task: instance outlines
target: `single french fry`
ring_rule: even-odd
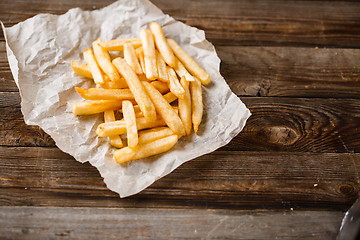
[[[167,71],[169,79],[169,84],[170,90],[173,94],[179,98],[184,98],[185,96],[185,91],[182,87],[174,70],[174,69],[168,66],[167,67]]]
[[[162,56],[165,61],[169,66],[174,67],[175,65],[175,57],[171,48],[168,43],[163,31],[161,27],[158,23],[154,22],[153,22],[149,24],[150,29],[155,39],[155,43]]]
[[[161,93],[164,94],[169,92],[170,90],[168,84],[165,83],[160,81],[152,81],[151,84],[152,85]]]
[[[167,82],[169,81],[167,72],[166,67],[165,61],[164,60],[158,51],[156,51],[157,62],[158,78],[160,81]]]
[[[145,67],[145,73],[147,78],[151,80],[154,80],[158,78],[156,59],[155,47],[152,34],[149,29],[145,29],[140,31],[140,38],[141,40],[144,53]]]
[[[164,95],[163,96],[168,103],[174,102],[174,101],[178,99],[177,96],[176,96],[171,92],[168,93]]]
[[[135,73],[139,75],[143,74],[143,72],[139,63],[137,59],[137,58],[133,45],[129,43],[125,43],[124,46],[124,58],[129,65],[134,71]]]
[[[195,81],[190,83],[190,88],[192,104],[191,103],[192,109],[192,121],[195,133],[198,131],[198,127],[200,124],[202,120],[203,110],[202,91],[201,86],[201,82],[196,78],[195,77]]]
[[[104,82],[104,77],[100,69],[93,53],[91,49],[86,49],[83,51],[83,55],[86,62],[90,70],[93,77],[95,83],[98,84],[103,84]]]
[[[144,48],[140,47],[136,49],[135,52],[137,56],[138,60],[142,70],[143,74],[146,74],[145,64],[144,55],[143,49]]]
[[[178,136],[176,135],[171,135],[167,137],[166,137],[150,142],[144,144],[138,145],[134,148],[126,147],[115,151],[114,154],[114,158],[117,163],[122,163],[143,158],[144,158],[165,152],[169,150],[176,144],[178,140]]]
[[[99,45],[99,40],[98,40],[93,43],[94,54],[97,61],[100,67],[103,71],[110,79],[112,81],[122,81],[118,72],[114,65],[111,63],[109,54]],[[122,88],[127,87],[126,83],[124,81],[123,84]]]
[[[150,83],[143,81],[142,83],[144,87],[149,95],[155,106],[156,110],[173,132],[178,135],[183,136],[185,133],[184,125],[179,117],[175,112],[171,106],[165,99],[157,89],[153,87]]]
[[[147,121],[151,122],[156,120],[156,113],[155,108],[146,91],[145,91],[143,86],[135,73],[131,68],[126,62],[123,58],[117,58],[112,61],[115,66],[124,77],[135,99],[144,115],[144,116],[147,120]]]
[[[94,52],[95,58],[97,58],[97,55],[101,55],[101,56],[106,58],[107,59],[111,62],[111,58],[107,50],[106,50],[100,45],[98,46],[99,43],[102,42],[100,38],[99,38],[94,41],[93,41],[92,45]]]
[[[184,125],[185,129],[186,135],[190,135],[192,128],[192,122],[191,101],[191,97],[188,84],[190,84],[186,81],[185,76],[183,76],[180,81],[181,84],[185,91],[185,97],[182,99],[179,98],[178,102],[179,110],[179,114],[182,121]]]
[[[72,59],[71,64],[72,69],[77,75],[82,76],[91,79],[93,79],[91,72],[87,65],[84,64],[73,60]]]
[[[191,73],[199,79],[203,85],[208,85],[210,82],[210,77],[203,68],[200,67],[196,61],[192,58],[177,44],[175,40],[171,39],[168,39],[168,42],[174,53],[180,60],[185,66],[189,71]]]
[[[134,148],[138,143],[138,132],[136,124],[136,119],[134,110],[133,106],[131,102],[127,100],[124,100],[122,104],[122,109],[127,133],[128,145],[130,148]]]
[[[105,80],[103,86],[106,89],[116,89],[123,88],[125,80],[124,78],[120,77],[121,80],[119,81],[110,81],[106,75],[105,76]]]
[[[135,49],[141,46],[141,42],[139,38],[130,38],[128,39],[115,39],[107,41],[103,41],[99,43],[102,47],[108,51],[123,51],[124,49],[124,44],[127,43],[131,43]]]
[[[138,140],[138,144],[143,144],[154,141],[158,139],[166,137],[174,134],[170,128],[166,127],[159,127],[155,128],[139,131]]]
[[[103,123],[99,124],[96,130],[96,134],[100,137],[106,137],[116,135],[126,134],[126,125],[124,119],[116,121],[107,123]],[[136,125],[138,130],[146,129],[149,128],[153,128],[157,127],[166,126],[166,124],[164,120],[159,116],[158,115],[158,120],[154,122],[149,122],[143,117],[136,118]]]
[[[119,135],[115,135],[113,136],[109,136],[109,141],[110,145],[111,145],[117,148],[121,148],[123,147],[123,143]],[[111,122],[116,121],[114,113],[114,111],[110,110],[104,112],[104,119],[105,123],[107,122]]]
[[[90,100],[133,100],[134,98],[133,94],[131,93],[130,89],[112,89],[96,88],[82,89],[84,88],[75,87],[76,91],[85,99]]]
[[[116,110],[120,109],[122,105],[122,101],[110,100],[98,100],[94,101],[76,102],[72,102],[72,111],[74,115],[89,115],[98,113],[103,112],[109,110]]]
[[[194,81],[194,77],[188,72],[184,66],[179,60],[179,59],[176,58],[175,62],[175,66],[174,69],[180,78],[184,76],[185,76],[186,80],[189,81]]]

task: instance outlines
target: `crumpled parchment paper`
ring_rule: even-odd
[[[72,9],[62,15],[40,14],[17,24],[9,28],[3,28],[6,41],[7,54],[11,70],[21,95],[21,108],[26,124],[39,126],[55,140],[57,146],[63,151],[70,154],[78,161],[83,163],[89,161],[100,173],[109,189],[116,192],[122,197],[133,195],[144,189],[160,178],[168,174],[185,162],[205,154],[209,153],[226,144],[241,131],[251,113],[237,96],[232,93],[219,71],[220,62],[213,45],[206,40],[204,32],[177,21],[165,14],[150,2],[146,0],[121,0],[99,10],[85,11],[78,8]],[[103,122],[102,114],[87,116],[74,116],[71,112],[71,103],[82,100],[75,90],[74,86],[85,87],[94,87],[94,83],[74,74],[70,67],[71,60],[83,61],[82,52],[85,48],[89,48],[95,39],[109,40],[111,39],[137,37],[140,30],[148,27],[148,22],[156,21],[162,26],[166,36],[174,39],[209,73],[212,82],[208,87],[203,87],[204,109],[204,116],[197,135],[193,133],[189,136],[181,138],[174,148],[167,153],[141,160],[134,161],[124,165],[115,163],[112,154],[115,149],[108,144],[107,138],[96,137],[95,130],[99,123]]]

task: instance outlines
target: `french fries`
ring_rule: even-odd
[[[197,64],[195,60],[190,57],[176,42],[176,41],[172,39],[168,39],[168,42],[174,53],[180,60],[191,73],[200,79],[201,83],[204,85],[208,85],[210,82],[210,76]]]
[[[99,125],[96,130],[96,134],[100,137],[106,137],[115,135],[119,135],[126,134],[126,128],[125,121],[123,120],[117,120],[117,121],[106,123],[99,124]],[[164,120],[160,118],[160,119],[154,122],[149,122],[143,117],[138,117],[140,118],[136,118],[136,125],[138,130],[146,129],[151,128],[166,126],[166,124]]]
[[[199,80],[195,78],[195,81],[191,82],[190,85],[191,98],[192,114],[192,121],[195,134],[198,130],[198,126],[200,125],[202,119],[203,111],[202,93],[201,84]]]
[[[133,160],[144,158],[155,155],[165,152],[169,150],[176,144],[178,140],[178,136],[176,135],[170,135],[170,136],[163,138],[161,138],[152,142],[150,142],[136,146],[135,148],[126,147],[115,151],[114,154],[114,158],[117,163],[124,163]]]
[[[166,127],[156,127],[158,128],[154,128],[140,131],[138,137],[138,142],[139,144],[143,144],[157,140],[174,134],[170,128]]]
[[[150,83],[143,81],[142,83],[154,104],[157,111],[162,118],[173,132],[181,136],[185,135],[185,131],[184,126],[180,118],[179,117],[172,108],[170,104],[169,104],[158,90],[153,87]]]
[[[109,77],[111,81],[120,81],[120,76],[118,72],[111,62],[110,59],[110,57],[107,51],[104,50],[99,44],[100,40],[99,39],[95,41],[94,41],[92,45],[93,47],[95,57],[97,62],[99,66],[105,74]],[[126,86],[125,84],[124,87]]]
[[[127,101],[123,101],[122,106],[123,114],[126,127],[128,143],[128,145],[130,148],[134,148],[138,143],[138,135],[136,123],[136,119],[134,110],[133,106],[131,102],[126,100]]]
[[[89,100],[132,100],[135,98],[130,90],[131,89],[112,89],[96,88],[82,89],[84,88],[75,87],[76,91],[80,94],[82,98]]]
[[[156,45],[163,58],[168,65],[172,67],[175,67],[175,58],[173,52],[170,47],[166,39],[161,27],[158,23],[154,22],[153,22],[149,24],[150,29],[154,36]]]
[[[163,94],[168,93],[170,90],[168,84],[165,83],[160,81],[152,81],[151,84],[152,85],[160,92]]]
[[[187,81],[194,81],[193,75],[192,77],[191,75],[186,69],[182,63],[177,59],[175,61],[175,65],[174,69],[180,78],[183,78],[181,77],[185,76]]]
[[[100,69],[93,53],[91,49],[85,49],[83,53],[84,58],[90,70],[95,83],[98,84],[103,84],[104,82],[104,78],[103,74]]]
[[[161,81],[166,82],[170,81],[168,79],[167,69],[166,71],[166,65],[162,57],[158,51],[156,51],[157,68],[158,72],[158,79]]]
[[[119,148],[123,147],[123,143],[119,135],[115,135],[113,136],[109,136],[109,141],[110,145],[115,146],[113,147]],[[104,122],[112,122],[116,120],[115,118],[114,111],[110,110],[104,112]]]
[[[143,74],[143,72],[141,67],[137,59],[137,58],[133,45],[129,43],[125,43],[124,46],[124,58],[128,64],[134,71],[135,73],[139,75]]]
[[[183,76],[180,81],[180,82],[182,86],[185,91],[185,95],[183,99],[179,98],[179,114],[182,121],[185,129],[186,135],[190,135],[192,127],[191,101],[191,97],[188,84],[189,84],[186,80],[185,76]]]
[[[150,80],[154,80],[158,78],[157,66],[156,61],[156,55],[153,37],[150,31],[146,29],[140,31],[140,38],[141,40],[144,53],[145,69],[146,77]]]
[[[126,62],[125,60],[120,58],[113,59],[113,63],[119,71],[124,77],[134,97],[145,117],[147,121],[151,122],[156,120],[156,114],[154,106],[144,89],[137,76],[131,68]]]
[[[138,38],[133,38],[129,39],[116,39],[107,41],[103,41],[99,43],[102,47],[108,51],[123,51],[124,47],[124,44],[128,43],[132,44],[134,48],[137,48],[141,46],[142,45],[140,39]]]
[[[84,63],[77,62],[73,60],[72,59],[71,64],[72,69],[77,75],[92,79],[93,77],[91,72],[87,65],[83,64]]]
[[[203,113],[202,86],[210,83],[210,77],[173,39],[165,39],[165,35],[159,24],[154,22],[149,24],[150,30],[146,29],[140,31],[139,38],[116,39],[107,41],[95,40],[92,45],[93,52],[90,48],[84,50],[83,54],[86,64],[74,61],[70,63],[75,74],[87,78],[92,79],[97,87],[83,88],[75,87],[76,92],[86,101],[72,103],[72,111],[74,115],[87,115],[103,113],[104,117],[104,123],[99,124],[95,131],[98,137],[108,137],[110,145],[118,149],[113,154],[114,160],[118,163],[122,163],[151,156],[165,152],[171,149],[182,136],[190,135],[193,127],[195,133],[198,133]],[[125,147],[122,138],[126,137],[127,143]],[[123,50],[123,54],[118,52]]]
[[[169,84],[170,90],[173,94],[179,98],[184,98],[185,94],[185,91],[181,85],[173,68],[167,67],[167,71],[169,79]]]
[[[116,110],[120,109],[122,105],[122,101],[110,100],[98,100],[94,101],[78,102],[73,102],[72,105],[72,111],[74,115],[89,115],[103,112],[109,110]]]

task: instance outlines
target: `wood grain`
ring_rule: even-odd
[[[228,151],[240,150],[253,151],[279,151],[302,152],[360,152],[360,137],[358,133],[360,128],[360,99],[334,99],[312,98],[263,98],[241,98],[245,103],[253,114],[248,121],[244,130],[227,145],[221,149]],[[53,140],[38,127],[25,125],[19,106],[20,99],[18,93],[14,92],[0,92],[0,116],[2,120],[2,124],[0,134],[0,145],[11,146],[54,146]]]
[[[297,211],[283,213],[277,212],[266,212],[228,211],[218,210],[214,211],[200,210],[126,209],[62,208],[16,207],[0,207],[0,238],[7,239],[17,239],[21,238],[32,239],[96,239],[100,237],[106,239],[197,239],[201,238],[214,239],[294,239],[334,239],[340,226],[343,212]],[[154,222],[154,215],[158,216]]]
[[[309,1],[287,1],[283,0],[273,1],[240,1],[232,0],[222,1],[210,0],[193,1],[189,0],[181,1],[172,1],[170,5],[168,0],[153,0],[152,2],[166,13],[181,21],[204,30],[208,39],[216,45],[231,45],[266,46],[286,46],[316,46],[339,47],[360,47],[360,34],[358,30],[360,25],[360,2],[348,2],[344,4],[339,1],[323,1],[322,3]],[[54,0],[45,2],[41,1],[9,0],[3,0],[0,4],[0,9],[6,9],[0,12],[0,18],[7,27],[15,24],[39,13],[45,13],[62,14],[71,8],[80,7],[85,10],[97,9],[108,5],[114,1],[98,1],[92,0],[83,1],[66,0],[61,2]]]
[[[121,200],[117,194],[107,189],[97,170],[88,163],[82,164],[76,161],[70,156],[56,148],[12,147],[0,147],[0,206],[30,206],[93,207],[154,208],[243,209],[321,209],[346,210],[356,199],[360,194],[359,180],[360,154],[336,153],[302,153],[246,152],[236,151],[232,152],[218,151],[195,159],[183,165],[167,176],[159,180],[147,189],[136,195]]]

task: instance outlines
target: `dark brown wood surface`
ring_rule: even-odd
[[[251,110],[252,114],[244,130],[227,145],[216,151],[186,163],[139,194],[124,199],[107,189],[96,169],[87,163],[81,164],[57,148],[50,136],[36,126],[26,126],[20,108],[20,96],[7,62],[4,35],[0,35],[0,239],[37,239],[80,238],[84,239],[139,238],[158,239],[181,238],[254,239],[335,239],[344,213],[359,196],[360,136],[360,3],[356,1],[265,1],[212,0],[186,1],[153,0],[152,2],[168,14],[185,23],[205,30],[207,39],[213,43],[221,60],[221,72],[231,88]],[[114,1],[76,0],[0,0],[0,19],[7,28],[40,13],[62,14],[71,8],[78,7],[87,10],[98,9]]]

